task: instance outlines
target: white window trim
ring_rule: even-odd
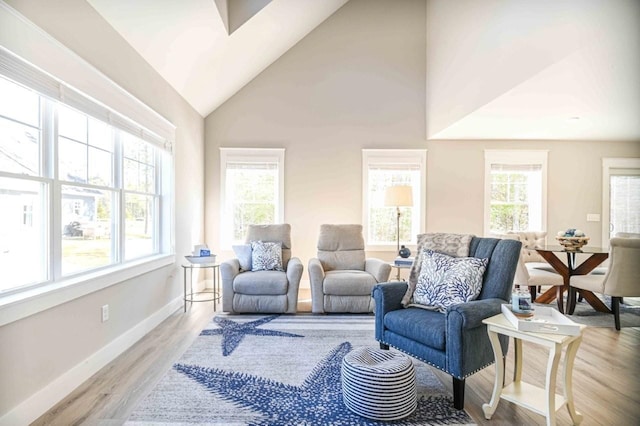
[[[484,236],[491,236],[490,221],[491,183],[491,164],[518,164],[522,165],[533,164],[537,164],[541,165],[542,188],[542,196],[541,207],[542,211],[541,216],[542,231],[547,231],[547,175],[548,150],[492,150],[488,149],[484,151],[485,155],[484,194]]]
[[[396,249],[396,242],[382,245],[369,245],[367,239],[369,223],[368,215],[369,195],[368,166],[370,162],[377,160],[384,162],[404,163],[413,164],[419,163],[421,177],[417,193],[420,194],[420,216],[419,233],[423,233],[425,228],[426,218],[426,175],[427,153],[427,149],[362,149],[362,215],[363,233],[365,237],[365,249],[369,251],[391,251],[395,253]],[[412,243],[415,243],[416,235],[412,235]]]
[[[276,206],[275,218],[275,223],[284,223],[284,182],[285,152],[285,148],[230,148],[220,147],[220,245],[222,250],[230,250],[233,243],[229,234],[231,230],[227,225],[226,218],[226,165],[228,161],[270,162],[274,162],[278,164],[278,202]]]
[[[609,247],[610,223],[610,186],[609,186],[612,169],[640,169],[640,158],[615,158],[602,158],[602,204],[601,208],[602,232],[602,247]]]
[[[175,126],[152,109],[129,93],[77,54],[56,40],[47,33],[4,2],[0,0],[0,28],[5,28],[9,31],[0,31],[0,67],[5,75],[24,84],[29,82],[47,87],[57,87],[57,92],[53,97],[73,106],[89,108],[93,105],[90,115],[108,115],[106,122],[131,133],[171,153],[175,139]],[[0,326],[7,324],[146,273],[175,264],[175,223],[173,214],[175,210],[174,159],[171,154],[170,176],[166,176],[162,184],[170,186],[171,196],[166,198],[161,211],[172,214],[161,225],[164,233],[171,240],[162,242],[170,248],[170,252],[104,268],[87,274],[14,292],[10,292],[0,297]]]

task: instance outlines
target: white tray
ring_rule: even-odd
[[[580,334],[580,325],[574,322],[553,308],[536,306],[533,317],[524,318],[518,317],[511,311],[511,305],[506,304],[502,304],[502,313],[514,326],[519,331],[533,332],[568,335],[576,336]]]
[[[213,255],[209,256],[185,256],[185,257],[190,263],[195,264],[214,264],[216,259],[216,255]]]

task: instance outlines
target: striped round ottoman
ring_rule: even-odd
[[[341,371],[343,400],[347,408],[356,414],[370,419],[381,420],[394,420],[403,418],[413,413],[417,405],[415,370],[409,357],[397,352],[364,347],[351,351],[343,358]]]

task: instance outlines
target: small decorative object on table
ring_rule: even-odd
[[[188,261],[193,264],[211,264],[215,263],[216,258],[216,254],[211,254],[210,250],[207,245],[195,245],[191,256],[184,256]]]
[[[533,309],[531,305],[531,297],[530,293],[526,291],[519,290],[512,293],[512,310],[515,315],[521,317],[526,317],[533,316]]]
[[[559,231],[556,237],[560,245],[564,246],[566,251],[579,251],[582,247],[588,243],[589,239],[584,232],[578,229],[571,228],[564,231]]]
[[[411,253],[410,249],[403,245],[402,245],[398,253],[401,258],[410,258],[408,257],[412,254]]]

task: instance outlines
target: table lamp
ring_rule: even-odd
[[[396,186],[392,186],[387,188],[385,192],[384,203],[385,206],[392,206],[396,207],[397,213],[397,227],[396,231],[397,237],[397,249],[396,253],[399,253],[400,247],[400,235],[399,230],[401,213],[400,212],[400,207],[413,206],[412,187],[404,185],[400,185]]]

